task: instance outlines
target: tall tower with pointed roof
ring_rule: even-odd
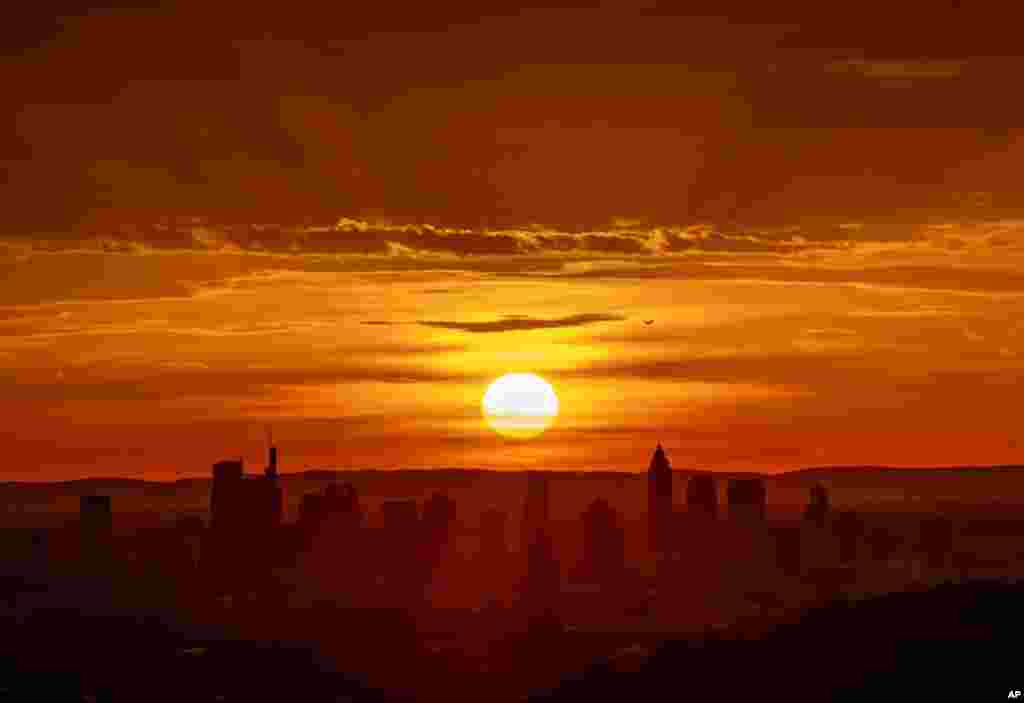
[[[671,528],[672,504],[672,469],[664,450],[659,442],[654,452],[648,470],[648,534],[649,544],[652,550],[658,552],[667,550],[669,534]]]
[[[552,617],[560,585],[560,566],[554,551],[550,527],[550,502],[548,477],[545,472],[529,472],[521,529],[522,539],[521,543],[526,569],[522,590],[522,597],[531,617]]]

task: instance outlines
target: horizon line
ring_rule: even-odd
[[[836,465],[811,466],[774,472],[747,470],[685,468],[672,468],[672,473],[689,473],[735,475],[755,475],[770,479],[774,479],[812,472],[871,471],[947,472],[952,471],[983,471],[1024,469],[1024,464],[966,464],[931,466],[914,465],[906,466],[875,464],[840,464]],[[297,471],[280,471],[280,476],[297,478],[308,474],[325,473],[341,474],[352,473],[402,473],[449,472],[508,474],[542,471],[558,474],[613,474],[627,476],[643,476],[648,470],[544,468],[528,468],[498,469],[482,467],[397,467],[393,468],[307,468]],[[33,485],[69,484],[87,482],[124,482],[173,484],[185,481],[211,480],[210,474],[183,475],[176,478],[141,478],[126,476],[100,475],[66,479],[34,479],[0,480],[0,488],[26,484]],[[254,472],[246,476],[261,476],[263,472]]]

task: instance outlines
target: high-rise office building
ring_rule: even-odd
[[[658,443],[649,465],[647,478],[648,482],[648,539],[651,550],[657,552],[667,551],[670,545],[673,519],[672,469],[663,447]]]
[[[283,496],[279,480],[277,460],[278,456],[276,447],[271,446],[269,450],[269,462],[262,476],[245,476],[242,459],[217,462],[213,466],[213,481],[211,489],[211,526],[216,533],[243,533],[255,530],[269,530],[279,526],[283,516]]]
[[[521,596],[529,617],[547,617],[554,616],[557,596],[560,590],[560,566],[555,554],[550,525],[549,487],[547,475],[541,472],[531,472],[528,477],[528,484],[522,519],[522,547],[526,562],[526,570]]]
[[[549,520],[549,483],[547,475],[543,472],[531,471],[527,477],[527,490],[522,514],[520,548],[524,555],[532,541],[534,533],[541,528],[546,528]]]
[[[757,478],[733,479],[728,483],[727,494],[730,520],[743,524],[751,524],[762,522],[766,515],[766,490],[763,479]]]
[[[496,508],[490,508],[482,513],[480,519],[480,552],[490,559],[506,559],[508,551],[508,544],[506,530],[508,519],[508,514]]]
[[[718,500],[716,482],[712,476],[704,474],[693,476],[687,481],[686,494],[687,512],[691,515],[712,518],[717,517],[718,507]]]
[[[590,579],[599,583],[607,583],[622,575],[625,564],[625,533],[619,513],[605,500],[600,498],[594,500],[583,513],[582,518],[584,530],[582,567],[584,575]]]
[[[830,507],[829,495],[827,489],[821,484],[815,484],[810,490],[808,502],[804,514],[804,519],[808,522],[818,527],[824,527],[828,518]]]

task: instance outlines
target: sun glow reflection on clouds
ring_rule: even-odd
[[[928,463],[892,437],[893,408],[912,408],[915,426],[932,428],[941,439],[917,449],[944,460],[982,461],[979,449],[956,438],[985,436],[993,462],[1004,461],[1014,404],[1009,391],[1023,376],[1024,337],[1004,321],[1024,316],[1024,280],[1012,257],[1022,228],[1008,222],[928,229],[928,238],[825,249],[821,262],[801,261],[797,253],[684,252],[677,255],[557,255],[554,267],[524,255],[450,258],[436,268],[397,267],[386,257],[311,257],[242,252],[201,252],[45,253],[22,247],[13,272],[0,285],[0,350],[6,361],[0,388],[22,410],[14,421],[25,458],[56,432],[84,445],[119,441],[110,428],[136,427],[151,443],[154,468],[170,472],[168,437],[196,433],[193,458],[183,459],[201,475],[210,458],[246,438],[245,426],[267,420],[289,424],[311,460],[335,463],[331,451],[391,466],[480,464],[481,451],[494,468],[521,466],[525,456],[541,457],[550,467],[633,467],[631,443],[648,441],[647,428],[680,438],[693,435],[692,462],[703,465],[752,468],[759,444],[793,446],[787,462],[815,461],[807,433],[830,438],[829,455],[874,462]],[[495,374],[510,368],[530,369],[555,383],[562,403],[558,422],[534,439],[544,450],[504,453],[480,418],[479,399]],[[937,409],[977,399],[976,412],[955,422]],[[847,238],[869,236],[871,227],[837,229]],[[966,249],[937,246],[949,235],[968,241]],[[746,454],[724,450],[741,431]],[[722,240],[704,233],[692,240],[722,248]],[[884,250],[894,254],[881,267],[875,260]],[[176,428],[155,436],[146,427]],[[55,454],[52,466],[73,469]],[[138,471],[133,459],[122,470]],[[1010,243],[991,245],[993,235]]]

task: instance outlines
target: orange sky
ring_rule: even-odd
[[[0,31],[2,103],[14,116],[12,132],[0,134],[0,389],[5,405],[3,480],[104,475],[163,477],[206,474],[212,461],[239,454],[262,466],[264,424],[273,424],[285,471],[316,467],[644,468],[654,442],[664,442],[676,467],[779,470],[822,464],[977,464],[1021,462],[1016,392],[1024,367],[1024,199],[1018,174],[1024,143],[1024,97],[1010,87],[1021,69],[1015,29],[967,10],[889,9],[836,18],[805,3],[767,13],[725,3],[681,17],[655,3],[591,10],[497,5],[483,17],[475,4],[440,3],[429,12],[339,8],[298,13],[228,12],[183,2],[173,10],[67,11],[59,23],[39,13]],[[528,442],[508,442],[486,428],[478,406],[488,382],[507,371],[537,372],[554,384],[562,411],[552,430]]]
[[[211,460],[236,454],[260,461],[264,423],[273,423],[286,468],[459,466],[642,469],[652,443],[666,443],[677,467],[780,469],[813,464],[943,464],[1018,462],[1016,411],[1023,363],[1021,248],[991,244],[995,236],[1019,237],[1019,223],[1002,221],[908,228],[906,242],[870,242],[870,228],[855,229],[857,240],[771,253],[707,253],[708,231],[621,225],[604,233],[561,234],[571,239],[623,237],[645,248],[640,254],[572,252],[467,256],[390,245],[393,253],[378,255],[266,254],[220,246],[189,251],[155,250],[137,242],[114,254],[91,250],[88,241],[72,252],[12,247],[0,331],[4,395],[11,409],[3,431],[11,479],[96,474],[164,476],[203,473]],[[510,370],[539,372],[557,388],[562,412],[554,427],[538,439],[518,443],[496,438],[480,419],[479,401],[489,381]],[[522,247],[553,232],[535,229],[470,235],[479,238],[510,236]],[[344,240],[357,225],[350,221],[320,236]],[[665,251],[671,236],[694,243],[680,254]],[[388,240],[390,227],[379,226],[374,235]],[[954,249],[945,244],[954,235],[966,244]],[[408,243],[424,235],[402,229]],[[443,242],[457,234],[429,232]]]

